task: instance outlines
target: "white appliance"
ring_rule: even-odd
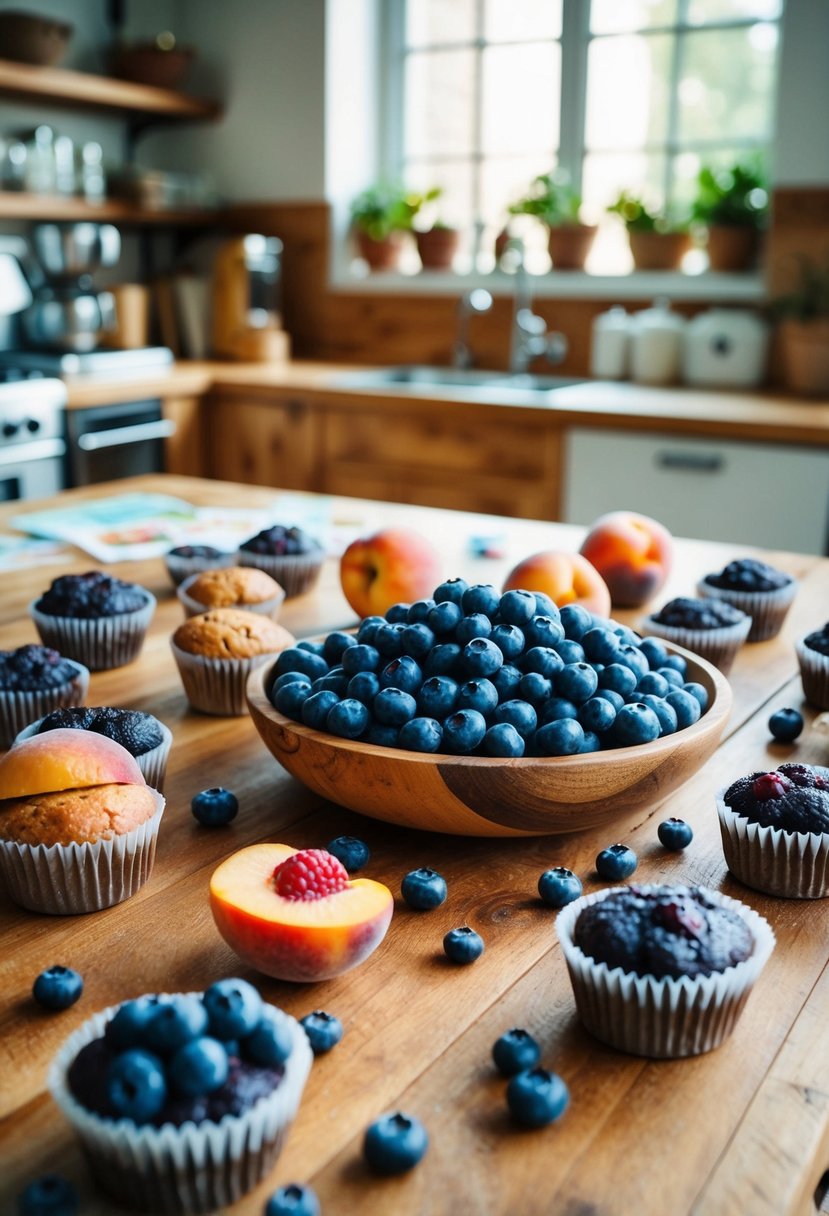
[[[682,360],[685,319],[671,310],[667,300],[660,298],[655,301],[652,307],[633,314],[631,325],[630,373],[633,381],[644,384],[663,385],[675,383],[679,378]]]
[[[765,378],[769,338],[768,326],[760,317],[749,311],[716,308],[703,312],[686,325],[683,361],[683,378],[688,385],[731,388],[746,388],[759,386]]]

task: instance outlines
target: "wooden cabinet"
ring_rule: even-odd
[[[207,399],[205,406],[209,420],[209,444],[208,467],[212,476],[225,480],[297,490],[313,490],[318,488],[317,462],[318,436],[322,416],[313,406],[313,401],[302,394],[273,391],[263,395],[223,392]]]
[[[174,425],[175,430],[164,442],[164,466],[167,473],[190,476],[205,476],[207,472],[207,444],[206,423],[202,398],[195,396],[165,398],[162,402],[163,417]]]

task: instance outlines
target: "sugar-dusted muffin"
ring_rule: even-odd
[[[804,696],[809,703],[823,710],[829,709],[829,621],[826,624],[796,641],[795,648],[799,665]]]
[[[197,615],[213,608],[238,608],[259,613],[276,618],[285,596],[283,588],[264,571],[253,567],[233,566],[225,568],[203,571],[185,580],[178,589],[177,594],[188,616]]]
[[[19,732],[29,724],[50,711],[62,706],[75,706],[82,703],[88,690],[89,672],[87,667],[62,655],[51,647],[29,644],[7,651],[0,651],[0,749],[9,747]]]
[[[234,559],[234,554],[223,551],[213,546],[196,544],[178,546],[170,550],[164,557],[165,565],[168,575],[175,586],[179,586],[185,579],[204,570],[231,565]]]
[[[121,744],[136,759],[147,784],[162,791],[172,739],[171,731],[151,713],[105,706],[61,708],[47,714],[20,733],[18,739],[56,729],[80,729],[103,735]]]
[[[321,545],[301,528],[276,524],[261,531],[241,544],[237,554],[240,565],[257,567],[267,572],[285,589],[288,598],[307,592],[317,583],[324,561],[325,553]]]
[[[732,1032],[749,992],[773,949],[774,937],[766,921],[746,905],[707,888],[678,885],[632,885],[583,896],[566,907],[557,917],[557,930],[568,967],[580,1018],[590,1033],[620,1050],[655,1058],[673,1058],[699,1054],[716,1047]]]
[[[797,581],[786,573],[758,559],[745,558],[731,561],[719,572],[706,575],[696,586],[699,596],[724,600],[753,618],[747,642],[768,640],[779,633],[797,590]]]
[[[745,885],[772,895],[794,898],[819,898],[829,895],[829,768],[788,762],[774,771],[756,772],[738,779],[717,794],[717,805],[725,858],[730,870]]]
[[[751,617],[723,600],[685,597],[678,597],[669,601],[656,612],[642,619],[639,630],[645,635],[660,637],[692,651],[711,662],[725,674],[729,671],[739,648],[747,638],[751,625]]]
[[[188,619],[178,627],[171,640],[171,646],[188,699],[192,707],[206,713],[221,715],[238,715],[246,712],[245,687],[248,676],[252,670],[295,642],[294,636],[267,616],[237,609],[225,608],[212,610]]]
[[[52,1095],[81,1141],[89,1167],[98,1185],[117,1202],[150,1214],[211,1212],[232,1205],[271,1171],[296,1114],[313,1059],[305,1030],[290,1016],[263,1001],[254,987],[244,980],[226,978],[201,993],[151,994],[96,1013],[70,1036],[52,1063],[48,1079]],[[140,1071],[135,1071],[135,1054],[142,1056]]]
[[[30,605],[30,612],[42,641],[93,670],[102,670],[122,666],[134,660],[140,651],[156,606],[155,597],[143,587],[118,579],[97,569],[78,575],[64,575],[54,580],[47,591]]]

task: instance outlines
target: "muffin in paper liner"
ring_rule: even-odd
[[[267,1175],[278,1157],[297,1112],[313,1058],[308,1039],[294,1018],[273,1006],[274,1015],[289,1029],[294,1043],[280,1085],[241,1115],[225,1115],[219,1122],[137,1126],[131,1119],[109,1120],[84,1108],[70,1091],[67,1079],[69,1067],[82,1048],[103,1034],[106,1023],[119,1008],[115,1005],[89,1018],[66,1040],[49,1068],[48,1083],[52,1096],[80,1139],[91,1173],[102,1188],[121,1204],[150,1214],[211,1212],[237,1201]]]
[[[193,709],[216,716],[240,716],[248,712],[245,690],[248,676],[256,667],[273,660],[277,656],[272,651],[246,658],[215,659],[192,654],[181,649],[171,640],[171,647],[188,701]]]
[[[42,613],[37,607],[37,601],[30,603],[29,610],[42,642],[59,650],[63,654],[85,665],[92,671],[116,668],[132,662],[139,654],[156,607],[156,599],[150,592],[142,588],[146,601],[145,606],[136,611],[95,618],[79,618]]]
[[[582,897],[566,906],[557,916],[556,928],[569,972],[579,1016],[586,1029],[598,1039],[619,1050],[651,1058],[680,1058],[704,1053],[718,1047],[733,1031],[753,985],[774,948],[775,938],[769,924],[750,907],[709,888],[701,888],[710,899],[742,915],[755,939],[751,957],[721,972],[694,978],[657,978],[624,971],[621,967],[609,968],[606,963],[596,963],[574,943],[575,923],[583,909],[622,888],[610,888]],[[645,891],[653,888],[643,884]]]
[[[32,845],[6,840],[0,841],[0,873],[14,902],[31,910],[56,915],[78,914],[96,911],[124,901],[137,892],[150,876],[155,858],[157,836],[166,801],[157,790],[149,789],[157,807],[152,817],[129,832],[91,843],[72,843],[68,845]]]
[[[274,619],[278,618],[280,608],[286,597],[285,591],[280,585],[279,594],[257,602],[242,602],[235,604],[222,606],[233,607],[268,616]],[[216,606],[203,603],[191,597],[188,593],[188,589],[199,575],[195,574],[183,581],[177,589],[176,594],[183,607],[188,618],[201,614]]]
[[[284,555],[267,555],[239,549],[235,556],[235,563],[242,566],[256,567],[266,572],[283,587],[287,598],[295,597],[310,591],[316,584],[321,573],[325,558],[325,553],[321,546],[308,553]]]
[[[196,556],[186,557],[173,553],[169,553],[164,556],[165,567],[173,584],[177,587],[188,578],[209,569],[223,568],[232,565],[235,559],[235,552],[220,552],[217,557]]]
[[[714,664],[724,675],[729,672],[740,646],[745,642],[751,627],[752,619],[749,615],[732,625],[703,629],[667,625],[655,620],[652,614],[641,619],[638,630],[643,636],[655,636],[689,650]]]
[[[789,583],[777,589],[751,592],[720,588],[703,579],[697,584],[696,591],[700,597],[723,600],[751,617],[751,623],[746,642],[768,641],[779,633],[798,589],[798,581],[792,578]]]
[[[829,896],[829,833],[816,832],[808,833],[795,832],[758,824],[733,811],[724,801],[727,786],[715,794],[725,858],[730,871],[743,884],[760,892],[786,898],[814,899]]]
[[[170,750],[172,745],[172,734],[168,727],[157,719],[156,720],[162,734],[162,740],[156,747],[134,757],[141,771],[147,785],[162,793]],[[14,740],[14,744],[36,735],[45,714],[20,732]]]
[[[49,688],[29,691],[0,690],[0,749],[8,748],[29,724],[44,717],[54,709],[82,705],[87,695],[90,673],[88,667],[72,659],[66,659],[76,670],[75,676],[64,684]]]
[[[822,710],[829,709],[829,655],[825,655],[806,645],[805,637],[795,641],[795,648],[800,670],[801,680],[805,699],[812,705]]]

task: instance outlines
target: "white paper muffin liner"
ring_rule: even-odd
[[[729,869],[741,883],[760,892],[786,898],[813,899],[829,896],[829,833],[799,833],[761,825],[735,813],[724,801],[727,786],[717,792],[716,798],[724,855]]]
[[[157,808],[153,816],[130,832],[89,843],[48,846],[41,844],[35,846],[7,840],[0,841],[0,873],[4,877],[9,895],[16,903],[33,911],[57,915],[77,914],[97,911],[124,901],[137,892],[150,876],[154,863],[158,831],[165,805],[164,797],[156,790],[150,789]]]
[[[140,769],[147,785],[160,792],[163,788],[168,759],[172,743],[172,732],[156,718],[157,723],[162,735],[162,740],[156,747],[134,758]],[[14,743],[18,743],[36,734],[42,721],[42,717],[29,725],[16,736]]]
[[[746,641],[755,642],[768,640],[778,634],[797,592],[798,582],[794,579],[782,587],[766,591],[747,592],[717,587],[703,579],[697,585],[696,591],[700,597],[723,600],[751,617],[751,625]]]
[[[87,695],[90,673],[87,667],[71,659],[65,659],[75,670],[75,675],[66,683],[51,688],[29,691],[0,690],[0,749],[8,748],[27,725],[58,708],[82,705]]]
[[[209,569],[225,568],[235,563],[235,552],[222,552],[219,557],[214,558],[200,557],[184,557],[167,553],[164,558],[166,570],[174,586],[179,586],[185,579]]]
[[[734,624],[715,628],[701,629],[667,625],[657,621],[651,615],[643,618],[639,626],[639,632],[646,636],[655,636],[685,648],[714,664],[724,674],[728,673],[740,647],[746,640],[753,620],[748,615]]]
[[[704,1053],[717,1047],[732,1033],[752,987],[773,950],[775,939],[769,924],[747,905],[707,888],[700,888],[713,901],[742,915],[754,938],[754,951],[747,960],[709,976],[658,979],[613,968],[589,958],[574,942],[574,928],[579,915],[587,907],[621,888],[611,888],[579,898],[558,913],[556,928],[571,979],[579,1016],[586,1029],[600,1040],[621,1051],[651,1058],[680,1058]],[[654,887],[643,885],[646,892]]]
[[[73,1096],[66,1081],[69,1068],[82,1047],[99,1037],[119,1006],[113,1006],[89,1018],[65,1042],[50,1066],[48,1084],[53,1097],[80,1140],[93,1175],[102,1188],[121,1204],[150,1214],[211,1212],[236,1202],[271,1171],[297,1112],[314,1056],[302,1027],[283,1011],[271,1006],[275,1018],[290,1031],[293,1044],[280,1085],[240,1116],[225,1115],[219,1123],[141,1126],[128,1119],[108,1120],[84,1108]]]
[[[278,594],[257,602],[242,602],[220,606],[240,609],[268,616],[275,621],[279,615],[280,608],[286,597],[285,591],[280,585]],[[201,614],[218,606],[203,603],[191,597],[188,593],[188,589],[199,575],[192,575],[183,582],[177,589],[176,594],[183,607],[188,618]]]
[[[276,653],[269,652],[247,658],[229,659],[218,659],[195,655],[181,649],[171,640],[171,647],[188,701],[193,709],[216,716],[239,716],[248,713],[245,691],[248,676],[256,667],[275,659]]]
[[[29,611],[43,643],[84,664],[92,671],[116,668],[132,662],[139,654],[156,607],[156,599],[148,590],[140,588],[146,600],[145,606],[135,611],[90,619],[56,616],[41,612],[36,606],[37,601],[30,604]]]
[[[324,551],[320,548],[308,554],[284,555],[277,556],[259,554],[239,549],[236,555],[236,564],[258,568],[266,572],[283,587],[287,598],[291,598],[310,591],[319,579],[325,557]]]
[[[812,705],[823,710],[829,709],[829,657],[807,646],[804,637],[796,641],[795,648],[800,668],[801,680],[805,698]]]

